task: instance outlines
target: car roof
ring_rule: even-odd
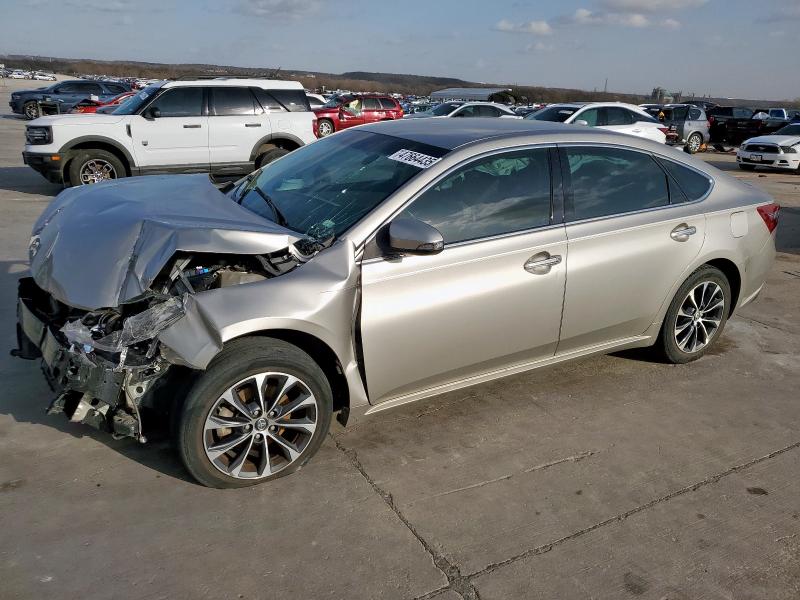
[[[226,78],[222,77],[220,78],[189,80],[176,80],[166,82],[162,87],[193,87],[197,86],[218,87],[257,87],[267,89],[290,89],[305,90],[299,81],[275,80],[262,79],[254,78],[250,79],[244,78]]]
[[[359,127],[358,130],[388,135],[449,150],[474,142],[490,139],[530,136],[541,138],[541,142],[556,142],[559,137],[565,139],[576,134],[590,141],[613,143],[626,143],[634,147],[641,138],[605,131],[597,128],[583,127],[552,122],[520,119],[479,118],[469,119],[405,119],[379,122]]]

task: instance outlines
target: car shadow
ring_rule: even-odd
[[[109,433],[101,432],[83,424],[69,422],[63,415],[48,415],[45,411],[56,395],[48,386],[40,369],[40,359],[28,360],[12,357],[8,351],[16,347],[16,299],[17,279],[27,274],[27,263],[23,260],[0,261],[0,321],[7,325],[0,332],[0,343],[5,351],[0,354],[0,372],[3,381],[4,393],[0,405],[0,415],[8,415],[14,423],[48,427],[76,438],[87,438],[97,441],[130,460],[134,461],[162,475],[189,482],[193,482],[182,466],[170,441],[166,419],[158,419],[148,414],[144,421],[143,432],[149,440],[145,445],[130,438],[116,440]],[[0,434],[9,436],[7,429]]]
[[[779,213],[779,223],[776,234],[776,247],[779,252],[794,254],[800,254],[800,208],[796,207],[782,207]]]
[[[59,192],[63,190],[63,186],[59,184],[55,184],[48,181],[38,173],[29,167],[25,166],[18,167],[4,167],[0,168],[0,190],[3,190],[25,194],[49,196],[56,196]]]

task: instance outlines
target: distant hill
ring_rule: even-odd
[[[449,87],[501,87],[513,89],[510,96],[520,101],[535,102],[591,101],[623,101],[637,104],[648,101],[648,96],[630,93],[589,91],[585,90],[528,86],[516,86],[500,83],[485,84],[472,82],[456,78],[375,72],[354,71],[338,74],[301,70],[284,70],[279,67],[241,67],[206,64],[175,64],[122,60],[79,59],[25,55],[0,55],[0,62],[5,63],[6,67],[33,70],[44,70],[76,76],[87,74],[124,77],[161,78],[188,77],[202,75],[256,76],[299,80],[307,89],[388,92],[408,94],[427,95],[434,91]],[[800,101],[728,100],[715,100],[721,103],[754,106],[800,106]]]

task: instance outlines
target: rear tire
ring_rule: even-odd
[[[230,341],[196,381],[186,399],[179,419],[177,445],[180,456],[187,470],[202,485],[217,488],[237,488],[255,485],[281,477],[300,469],[317,452],[329,429],[332,413],[332,392],[328,381],[319,365],[306,353],[294,345],[272,338],[248,337]],[[224,419],[223,424],[237,422],[243,424],[227,428],[220,427],[218,419]],[[239,402],[239,408],[224,399],[235,395]],[[312,433],[299,429],[307,423],[314,423]],[[233,444],[222,454],[218,448]],[[261,387],[255,386],[258,378],[262,378]],[[279,442],[290,443],[290,450]],[[295,383],[289,384],[290,378],[297,378]]]
[[[687,140],[686,145],[689,154],[694,154],[698,152],[702,146],[703,142],[702,135],[696,132],[691,134]]]
[[[677,291],[665,316],[656,346],[660,354],[670,363],[681,364],[696,360],[708,352],[720,337],[730,312],[732,296],[729,281],[719,269],[709,265],[703,265],[690,275]]]
[[[255,165],[257,169],[262,167],[288,154],[289,152],[288,150],[281,148],[274,148],[266,152],[265,152],[258,156],[255,162]]]
[[[80,150],[69,163],[68,170],[70,184],[74,186],[94,184],[104,181],[126,177],[127,173],[125,166],[117,156],[105,150],[96,149]]]
[[[27,120],[33,120],[41,116],[39,107],[38,102],[34,101],[29,101],[24,103],[23,108],[23,114]]]

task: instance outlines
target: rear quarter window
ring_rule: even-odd
[[[269,94],[279,102],[287,111],[294,112],[303,112],[310,111],[310,105],[303,89],[294,90],[276,90],[269,90]]]
[[[393,110],[397,108],[397,107],[396,103],[392,100],[387,98],[380,98],[380,103],[383,109],[388,110]]]
[[[685,166],[679,164],[670,160],[658,157],[658,160],[683,193],[686,201],[695,201],[700,199],[708,193],[712,186],[712,182],[709,177]],[[680,203],[679,196],[672,195],[672,203]]]

